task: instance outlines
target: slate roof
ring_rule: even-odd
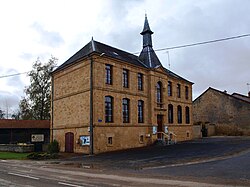
[[[104,56],[106,56],[124,61],[133,65],[149,69],[151,69],[151,67],[146,66],[139,58],[139,57],[135,55],[116,48],[110,46],[97,41],[92,40],[77,52],[65,62],[57,68],[54,72],[60,71],[70,65],[72,65],[78,62],[78,60],[86,58],[90,56],[91,54],[96,53],[100,55],[104,52]],[[165,68],[160,64],[154,64],[154,67],[157,67],[162,66],[168,75],[177,79],[185,81],[194,84],[169,70]],[[153,59],[152,63],[154,63],[159,60],[157,56],[154,51],[150,51],[150,54],[152,61]],[[147,51],[146,53],[142,53],[140,54],[147,55],[148,55]]]
[[[167,69],[163,67],[165,71],[170,77],[174,77],[174,78],[188,82],[192,84],[194,84],[194,83],[182,77]]]
[[[137,66],[143,67],[145,68],[146,66],[139,60],[137,56],[119,49],[115,48],[105,44],[95,41],[93,39],[81,49],[77,52],[65,62],[54,71],[55,72],[75,63],[79,60],[85,58],[89,56],[93,53],[103,54],[106,56],[121,60]]]
[[[147,67],[152,68],[154,68],[158,66],[162,66],[162,65],[155,52],[152,47],[148,46],[146,47],[144,47],[141,52],[139,56],[139,60],[143,62],[143,63],[147,65]]]

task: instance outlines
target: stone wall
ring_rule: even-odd
[[[243,101],[232,96],[226,93],[210,88],[205,92],[198,98],[194,101],[193,106],[193,115],[194,123],[200,122],[207,123],[211,123],[216,125],[218,124],[222,124],[233,125],[238,127],[249,131],[250,129],[250,103]]]
[[[34,152],[34,145],[32,144],[26,145],[10,144],[0,144],[0,151],[5,152],[12,152],[25,153]]]
[[[152,127],[157,124],[157,115],[163,115],[163,125],[168,125],[172,132],[177,135],[177,141],[183,141],[192,139],[192,84],[172,76],[168,76],[162,67],[154,70],[149,70],[145,68],[135,66],[125,62],[106,57],[101,57],[93,55],[93,114],[94,136],[94,153],[98,153],[123,149],[146,146],[152,143],[158,137],[152,134]],[[60,151],[65,152],[65,133],[70,132],[74,133],[74,152],[83,153],[89,153],[89,146],[80,146],[79,137],[83,135],[89,135],[89,107],[90,90],[89,73],[90,71],[89,60],[84,60],[75,65],[58,72],[53,75],[54,85],[53,112],[53,121],[51,127],[53,135],[53,139],[57,139],[60,146]],[[112,96],[114,100],[113,116],[114,120],[112,123],[105,123],[105,96]],[[122,118],[122,99],[127,97],[130,101],[130,118],[129,123],[123,123]],[[162,82],[163,88],[162,92],[163,96],[163,107],[159,108],[156,102],[156,85],[158,81]],[[112,65],[113,82],[111,86],[105,83],[105,64]],[[137,109],[138,100],[144,100],[144,123],[138,123],[138,107]],[[122,82],[122,74],[125,67],[129,72],[129,88],[124,88]],[[168,104],[172,104],[174,108],[174,124],[168,124],[168,112],[167,110]],[[177,124],[177,107],[179,104],[182,108],[182,124]],[[138,90],[138,73],[143,73],[143,90]],[[190,123],[186,125],[185,118],[185,108],[187,105],[190,110]],[[168,81],[172,82],[173,95],[168,97],[167,90]],[[177,98],[176,89],[177,84],[181,84],[181,98]],[[189,98],[185,99],[185,86],[189,87]],[[110,142],[112,138],[112,145]]]

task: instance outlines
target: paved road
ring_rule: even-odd
[[[225,138],[211,138],[193,141],[165,147],[151,147],[111,153],[107,153],[94,156],[79,155],[72,158],[49,161],[10,161],[0,160],[0,186],[24,187],[28,187],[53,186],[51,187],[68,186],[78,187],[87,186],[180,186],[210,186],[221,187],[225,185],[230,186],[250,186],[250,138],[238,137],[227,137]]]
[[[204,186],[223,187],[223,185],[211,185],[207,183],[196,182],[179,180],[173,180],[157,178],[137,176],[129,176],[113,174],[105,174],[99,171],[98,172],[88,171],[82,169],[70,168],[61,168],[53,167],[39,163],[22,162],[18,161],[13,162],[9,161],[0,161],[0,187],[42,187],[46,186],[51,187],[60,187],[64,186],[81,187],[99,187],[122,186],[129,186],[133,187],[136,186],[140,187],[149,186],[185,186],[189,187],[198,186]]]

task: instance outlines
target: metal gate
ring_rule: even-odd
[[[72,153],[73,153],[74,145],[74,134],[71,132],[69,132],[65,134],[65,152]]]

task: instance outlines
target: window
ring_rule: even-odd
[[[129,86],[129,77],[128,79],[129,75],[128,76],[129,73],[127,69],[123,69],[123,87],[128,88]]]
[[[108,137],[108,145],[112,145],[113,144],[112,137]]]
[[[126,99],[126,98],[122,100],[122,105],[123,119],[123,123],[129,123],[129,99]]]
[[[180,98],[181,98],[181,88],[180,84],[177,84],[177,97]]]
[[[108,64],[107,63],[105,68],[106,74],[105,78],[106,84],[107,84],[111,85],[112,83],[112,65]]]
[[[144,105],[144,101],[140,100],[138,102],[138,123],[143,123],[144,122],[143,115]]]
[[[189,91],[188,86],[185,86],[185,98],[188,99],[189,97]]]
[[[168,81],[168,96],[172,96],[172,82],[170,81]]]
[[[190,114],[189,107],[186,107],[185,110],[186,115],[185,113],[186,116],[186,124],[189,124],[190,122]]]
[[[144,142],[144,137],[145,136],[141,135],[139,137],[139,142],[142,143]]]
[[[162,84],[163,83],[159,82],[158,81],[156,89],[157,101],[157,105],[158,107],[162,107],[162,103],[161,105],[162,101]]]
[[[179,105],[178,104],[177,110],[177,114],[178,124],[181,124],[182,122],[182,107]]]
[[[138,74],[138,90],[141,90],[142,92],[143,88],[143,74],[139,73]]]
[[[105,99],[105,122],[109,122],[107,123],[113,122],[113,97],[109,96],[106,96]]]
[[[170,104],[168,106],[168,123],[171,124],[173,123],[173,106],[174,105]]]

